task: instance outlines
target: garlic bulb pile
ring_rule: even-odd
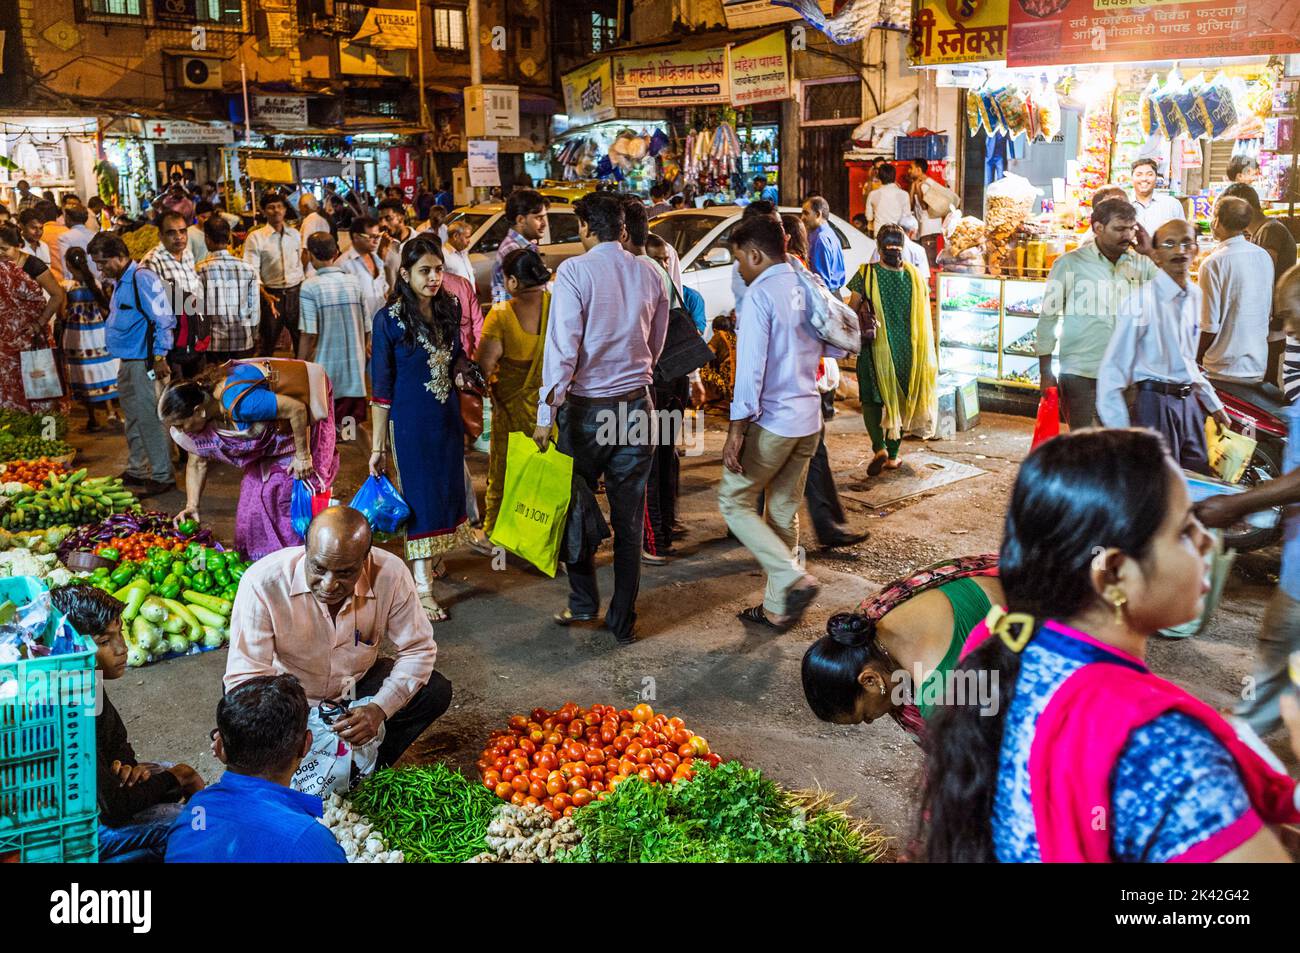
[[[491,863],[500,862],[529,863],[533,862],[550,863],[555,861],[558,853],[577,844],[582,839],[571,818],[565,817],[554,821],[548,812],[538,807],[527,807],[505,804],[496,809],[494,818],[488,827],[485,840],[491,850],[470,858],[469,863]]]
[[[323,799],[324,811],[321,821],[334,835],[343,849],[349,863],[404,863],[404,856],[401,850],[389,851],[385,841],[368,820],[354,810],[351,802],[337,794],[331,794]]]

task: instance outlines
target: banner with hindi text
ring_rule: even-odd
[[[702,50],[667,50],[655,53],[615,57],[613,70],[614,98],[615,106],[657,106],[727,104],[731,98],[727,72],[727,54],[724,48]]]
[[[920,65],[996,61],[1006,58],[1009,0],[919,0],[913,26],[909,55],[913,63]]]
[[[732,105],[737,106],[787,100],[790,96],[789,69],[785,32],[776,32],[751,42],[729,48],[729,74]]]

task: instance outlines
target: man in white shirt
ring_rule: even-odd
[[[367,330],[369,332],[374,316],[386,303],[390,289],[384,264],[377,251],[382,235],[379,223],[373,218],[366,216],[355,216],[350,225],[351,247],[338,258],[337,265],[356,278],[361,287]]]
[[[300,223],[298,228],[302,243],[301,253],[306,276],[316,273],[306,244],[310,236],[321,232],[330,233],[330,223],[319,211],[319,202],[311,192],[305,190],[298,199],[298,204]]]
[[[869,233],[874,236],[884,224],[897,224],[911,209],[911,199],[908,193],[896,184],[896,170],[894,166],[885,162],[878,169],[876,174],[882,185],[867,196],[865,213],[869,221]]]
[[[74,247],[85,250],[95,233],[87,226],[90,211],[78,203],[66,205],[63,214],[67,230],[58,237],[57,254],[63,276],[72,275],[67,266],[67,252]],[[98,279],[99,273],[91,258],[87,255],[87,263],[92,274]]]
[[[936,261],[938,253],[938,241],[943,232],[943,225],[947,217],[952,214],[961,215],[957,205],[960,200],[956,193],[928,175],[928,161],[923,158],[912,159],[908,170],[909,188],[913,204],[913,213],[918,223],[919,240],[928,258],[927,266]],[[916,239],[916,234],[909,234],[909,238]]]
[[[286,225],[287,208],[285,199],[276,192],[266,192],[262,198],[261,205],[267,224],[249,233],[245,241],[242,259],[258,272],[263,305],[260,332],[260,356],[272,356],[283,328],[288,328],[292,343],[292,353],[298,353],[299,288],[304,278],[301,237],[299,231]]]
[[[1156,160],[1149,158],[1142,158],[1135,161],[1131,168],[1134,193],[1133,204],[1137,211],[1139,225],[1150,235],[1154,235],[1155,231],[1166,222],[1177,219],[1181,220],[1186,219],[1182,204],[1170,194],[1155,194],[1155,188],[1158,176]]]
[[[738,225],[729,240],[748,289],[741,305],[737,329],[736,383],[730,409],[731,421],[723,453],[724,469],[719,494],[719,507],[731,532],[761,563],[767,578],[763,603],[740,612],[742,621],[783,631],[797,623],[820,589],[817,579],[801,569],[795,559],[799,535],[798,516],[810,463],[822,437],[822,404],[815,377],[827,348],[812,332],[807,313],[808,304],[794,268],[786,261],[784,228],[767,217],[755,217]],[[766,494],[766,516],[755,511],[760,492]]]
[[[446,240],[443,246],[445,270],[463,278],[472,284],[476,283],[474,269],[467,249],[474,230],[468,221],[459,220],[446,226]]]
[[[45,225],[44,220],[39,210],[32,205],[21,210],[18,214],[18,221],[24,242],[23,250],[26,254],[37,257],[48,266],[52,263],[49,246],[42,240]]]
[[[1186,221],[1171,221],[1160,227],[1155,236],[1152,257],[1158,269],[1154,278],[1130,296],[1121,307],[1100,368],[1097,384],[1097,413],[1104,426],[1119,428],[1133,425],[1151,428],[1165,436],[1172,457],[1181,468],[1209,474],[1203,419],[1207,411],[1225,429],[1230,421],[1214,390],[1195,362],[1197,318],[1200,312],[1200,292],[1189,276],[1198,245],[1194,227]],[[1131,421],[1124,390],[1136,385],[1136,397]]]
[[[1220,243],[1199,267],[1198,284],[1202,299],[1199,356],[1209,378],[1249,384],[1262,382],[1267,368],[1269,323],[1273,300],[1272,259],[1266,250],[1252,243],[1247,236],[1253,216],[1251,206],[1241,198],[1220,198],[1216,206],[1213,222],[1213,234]]]

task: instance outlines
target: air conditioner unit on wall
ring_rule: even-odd
[[[192,56],[177,56],[176,63],[178,82],[181,87],[189,89],[200,89],[219,90],[223,87],[221,64],[221,59],[212,57]]]

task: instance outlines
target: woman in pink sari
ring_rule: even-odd
[[[1143,430],[1085,430],[1045,442],[1024,461],[1013,490],[998,567],[1008,609],[995,608],[971,635],[955,675],[966,678],[967,696],[942,707],[929,725],[919,838],[925,859],[942,862],[1059,862],[1286,861],[1286,853],[1268,824],[1300,822],[1296,785],[1248,728],[1240,733],[1211,708],[1146,668],[1147,641],[1159,630],[1197,617],[1208,585],[1209,538],[1193,513],[1187,487],[1157,434]]]
[[[259,359],[211,368],[194,380],[171,385],[159,401],[159,414],[175,442],[190,455],[186,473],[187,506],[176,518],[198,520],[209,460],[215,460],[244,470],[236,516],[235,548],[251,560],[302,542],[292,526],[290,507],[295,478],[308,482],[316,493],[330,489],[339,469],[331,389],[323,373],[311,376],[309,386],[321,391],[316,399],[308,398],[300,386],[289,386],[289,381],[301,378],[302,361]]]
[[[46,298],[39,283],[9,257],[0,257],[0,406],[29,413],[40,412],[56,405],[50,401],[31,402],[26,397],[21,366],[21,353],[36,346],[48,348],[49,332],[45,322]]]

